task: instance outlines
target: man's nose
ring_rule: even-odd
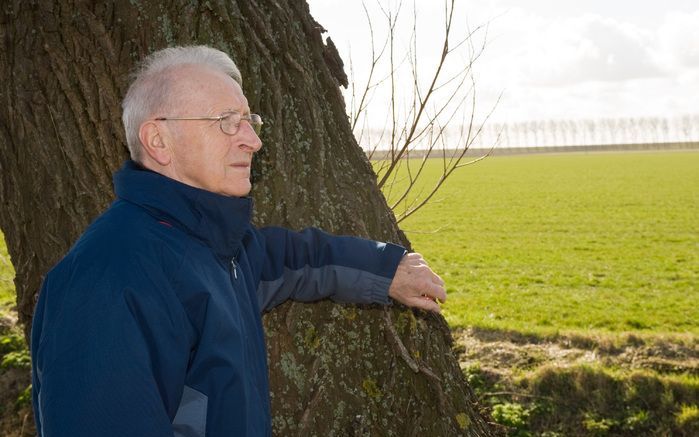
[[[261,140],[250,123],[244,120],[241,123],[239,127],[239,134],[241,145],[251,148],[253,152],[257,152],[262,146]]]

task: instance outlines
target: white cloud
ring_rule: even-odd
[[[650,33],[632,25],[596,15],[585,15],[555,22],[549,21],[533,28],[520,40],[522,48],[511,61],[514,67],[521,70],[520,83],[543,86],[562,86],[590,81],[621,81],[638,78],[660,76],[663,72],[655,62],[649,43],[652,39]]]
[[[699,67],[699,10],[692,13],[686,13],[674,12],[667,14],[663,23],[658,32],[658,39],[657,56],[660,61],[676,67]]]
[[[476,2],[458,2],[454,26],[457,33],[465,31],[467,22],[474,26],[490,20],[487,49],[475,65],[479,114],[489,109],[504,89],[504,97],[494,115],[495,121],[572,118],[669,116],[697,112],[695,100],[699,92],[699,9],[694,0],[664,0],[660,2],[640,2],[631,9],[621,3],[596,0],[585,2],[562,2],[554,0],[521,1],[517,0],[480,0]],[[368,69],[366,53],[369,47],[364,15],[360,3],[325,0],[313,0],[310,9],[327,15],[317,17],[328,29],[348,65],[347,47],[350,41],[355,55],[355,72],[359,79]],[[435,1],[417,0],[420,37],[426,39],[418,46],[422,66],[428,68],[435,64],[435,45],[442,34],[440,28],[441,6],[434,9]],[[385,112],[385,96],[377,93],[372,104],[377,115]],[[373,11],[377,32],[381,26],[381,14]],[[399,38],[399,45],[405,45],[405,38]]]
[[[490,16],[499,16],[493,24],[490,36],[491,43],[478,67],[481,102],[486,106],[503,89],[505,94],[493,118],[499,121],[543,119],[643,116],[669,116],[696,112],[695,97],[699,92],[699,12],[674,12],[659,15],[654,23],[624,22],[622,18],[603,17],[597,14],[551,18],[543,16],[541,12],[515,7],[504,12],[496,10]]]

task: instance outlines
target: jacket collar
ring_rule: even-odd
[[[187,185],[142,167],[129,159],[114,175],[114,186],[117,197],[138,205],[147,209],[158,218],[183,229],[209,246],[219,256],[232,257],[237,255],[243,235],[249,225],[252,209],[252,199],[248,197],[231,197],[221,195]]]

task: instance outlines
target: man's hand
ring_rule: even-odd
[[[408,253],[403,257],[398,266],[388,293],[391,298],[407,306],[415,307],[440,313],[441,311],[437,301],[444,302],[446,299],[446,294],[444,286],[444,281],[432,271],[420,254],[416,253]]]

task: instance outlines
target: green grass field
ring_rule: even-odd
[[[416,251],[421,252],[447,283],[449,296],[444,308],[446,318],[452,327],[478,326],[483,328],[541,334],[579,332],[604,334],[631,331],[643,333],[699,333],[699,153],[614,153],[538,155],[490,157],[474,165],[457,170],[431,203],[402,223]],[[425,184],[430,185],[440,173],[441,160],[433,159],[428,165]]]
[[[8,254],[3,235],[0,232],[0,316],[4,311],[8,311],[10,307],[14,306],[15,302],[15,292],[14,282],[13,282],[15,273]]]

